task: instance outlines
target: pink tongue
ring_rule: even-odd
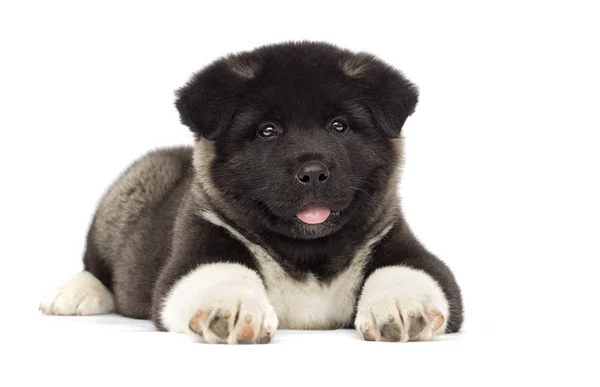
[[[329,217],[330,213],[330,209],[320,204],[309,204],[298,212],[296,216],[303,222],[309,224],[319,224],[324,222]]]

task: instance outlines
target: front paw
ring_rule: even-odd
[[[403,342],[412,341],[429,341],[440,331],[445,319],[440,310],[434,305],[429,305],[417,300],[397,298],[385,298],[369,304],[363,305],[359,308],[355,324],[356,328],[366,341],[399,341]]]
[[[269,343],[277,328],[278,322],[273,308],[266,299],[262,300],[252,300],[241,295],[237,297],[226,296],[216,299],[197,310],[189,322],[189,329],[202,341],[208,343],[249,344],[262,344]]]
[[[169,331],[188,334],[205,343],[247,344],[254,343],[268,343],[276,332],[278,320],[273,307],[269,302],[262,281],[256,272],[238,264],[216,263],[201,266],[186,275],[175,284],[164,301],[161,316],[162,325]]]

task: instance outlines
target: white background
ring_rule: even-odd
[[[13,385],[35,380],[58,384],[152,383],[297,385],[351,384],[422,385],[572,382],[577,385],[597,385],[598,308],[599,204],[600,77],[598,12],[590,2],[412,2],[294,2],[191,3],[109,2],[2,2],[0,9],[0,241],[3,376]],[[178,335],[152,332],[151,323],[115,318],[78,318],[40,317],[37,307],[44,292],[80,269],[85,235],[95,206],[105,188],[129,162],[151,148],[191,143],[191,135],[178,121],[172,94],[192,73],[219,56],[269,43],[298,39],[324,40],[355,50],[368,50],[405,72],[421,89],[420,104],[404,128],[407,161],[401,191],[407,219],[423,242],[450,265],[463,289],[466,315],[463,332],[432,343],[382,344],[361,342],[353,331],[321,332],[280,332],[272,345],[248,347],[203,346]]]

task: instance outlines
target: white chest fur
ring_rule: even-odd
[[[202,216],[210,222],[228,230],[232,236],[241,241],[257,259],[267,290],[267,295],[276,312],[279,322],[279,327],[283,329],[333,329],[342,327],[350,322],[354,312],[358,289],[361,282],[363,268],[374,244],[387,234],[391,226],[376,236],[366,241],[356,252],[348,268],[328,283],[321,283],[312,274],[300,282],[287,274],[283,269],[268,253],[264,248],[249,241],[236,230],[213,213],[203,211]]]
[[[327,329],[340,328],[350,322],[355,307],[357,288],[360,282],[360,272],[353,267],[340,275],[330,284],[324,284],[318,281],[312,274],[302,281],[298,281],[288,276],[284,277],[270,273],[268,268],[263,273],[267,287],[267,293],[269,300],[273,306],[279,319],[279,326],[283,329]]]

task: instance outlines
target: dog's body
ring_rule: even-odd
[[[400,129],[417,104],[417,90],[401,74],[371,56],[351,53],[325,44],[301,43],[269,46],[214,62],[178,91],[177,105],[184,123],[196,134],[196,146],[154,151],[135,162],[107,191],[90,228],[84,260],[85,270],[59,288],[42,303],[42,310],[59,314],[89,314],[115,311],[134,318],[151,318],[159,329],[191,334],[207,342],[268,342],[277,328],[304,329],[331,329],[355,326],[366,340],[428,340],[437,332],[456,332],[462,324],[461,293],[449,269],[414,238],[400,212],[397,189],[402,153]]]

